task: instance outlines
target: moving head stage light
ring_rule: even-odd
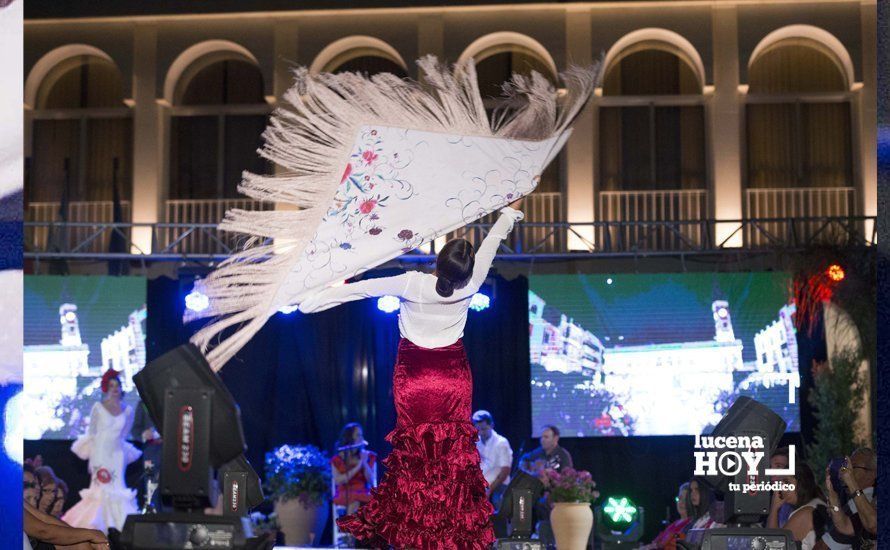
[[[531,536],[536,522],[535,511],[535,505],[541,498],[544,492],[544,485],[539,479],[517,468],[503,496],[501,507],[493,518],[494,530],[498,539],[496,545],[496,550],[543,550],[543,545],[537,540],[532,540]]]
[[[173,513],[128,516],[121,537],[121,545],[132,550],[146,550],[182,548],[244,549],[252,547],[247,512],[264,501],[259,477],[243,455],[246,447],[238,406],[230,393],[195,346],[188,344],[176,348],[152,362],[134,377],[136,388],[164,439],[159,488],[163,503],[173,508]],[[223,485],[223,516],[203,515],[203,508],[216,506],[218,496],[217,484]]]
[[[738,466],[738,471],[731,475],[718,468],[709,468],[707,475],[697,475],[696,479],[723,497],[723,502],[712,502],[711,515],[715,522],[726,524],[727,528],[700,530],[691,530],[680,545],[686,549],[699,547],[703,550],[776,550],[797,548],[790,531],[779,529],[766,529],[752,526],[765,520],[769,511],[771,493],[767,490],[733,490],[730,484],[742,487],[768,481],[765,471],[772,453],[778,445],[787,424],[768,407],[750,398],[742,396],[738,398],[708,436],[702,436],[703,442],[707,437],[712,443],[720,436],[726,441],[731,437],[742,445],[752,443],[751,447],[704,449],[695,449],[699,452],[717,452],[717,460],[712,463],[724,465],[723,470],[735,470]],[[736,455],[743,452],[762,453],[755,472],[749,473],[748,464]],[[737,453],[724,458],[720,456],[730,453]]]

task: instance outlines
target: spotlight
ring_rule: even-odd
[[[469,306],[469,308],[475,311],[481,311],[488,308],[490,305],[490,299],[487,295],[480,293],[475,293],[472,297]]]
[[[4,415],[5,434],[4,435],[4,449],[7,456],[19,464],[23,464],[23,438],[24,424],[21,414],[23,395],[20,391],[7,401],[5,408]]]
[[[838,282],[842,281],[845,277],[845,273],[843,269],[840,265],[836,264],[831,264],[827,270],[826,273],[830,280],[834,282]]]
[[[196,312],[201,312],[207,309],[210,305],[209,298],[198,290],[193,289],[185,298],[186,307],[190,310]]]
[[[602,544],[602,548],[613,548],[624,547],[639,540],[643,534],[644,516],[643,507],[637,506],[629,497],[617,495],[607,497],[602,505],[596,507],[595,514],[596,534]]]
[[[400,306],[400,302],[399,298],[395,296],[391,296],[387,295],[379,298],[377,304],[378,309],[382,311],[387,313],[391,313],[399,310]]]
[[[279,312],[286,315],[298,311],[299,307],[300,306],[293,305],[289,306],[285,306],[279,309]]]
[[[625,526],[631,523],[637,514],[637,509],[633,502],[626,497],[608,497],[606,502],[603,507],[603,511],[611,522],[616,525]]]

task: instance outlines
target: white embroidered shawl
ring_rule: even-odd
[[[370,78],[354,73],[309,75],[305,68],[297,71],[295,84],[284,96],[285,107],[276,110],[264,135],[265,145],[258,153],[284,169],[278,175],[245,174],[240,191],[256,199],[289,205],[300,210],[252,211],[230,210],[219,228],[254,236],[242,251],[232,256],[198,285],[209,299],[210,307],[196,316],[216,318],[192,337],[217,371],[281,308],[295,306],[312,293],[366,271],[446,233],[473,222],[532,192],[547,164],[556,156],[569,136],[571,122],[587,103],[598,75],[598,69],[574,69],[560,75],[567,89],[561,94],[540,74],[516,75],[504,87],[509,107],[498,112],[490,123],[478,87],[472,61],[449,69],[430,56],[417,61],[424,75],[424,84],[381,73]],[[221,341],[207,352],[215,338]]]

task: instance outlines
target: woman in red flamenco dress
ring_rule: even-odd
[[[397,415],[396,428],[386,436],[394,451],[383,461],[388,471],[379,486],[371,491],[370,501],[353,514],[337,520],[340,530],[351,534],[365,545],[377,548],[432,550],[487,550],[495,540],[490,518],[494,509],[486,497],[486,487],[476,446],[477,432],[471,422],[472,376],[462,340],[470,300],[484,282],[500,243],[524,215],[507,206],[477,251],[464,239],[449,240],[437,256],[436,271],[432,274],[413,271],[394,277],[372,279],[328,289],[301,304],[300,311],[307,313],[321,311],[349,301],[387,295],[400,297],[399,325],[401,336],[393,378],[393,392]]]

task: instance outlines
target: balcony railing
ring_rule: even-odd
[[[522,225],[522,229],[512,232],[505,244],[512,249],[529,249],[529,243],[534,243],[535,252],[547,253],[563,252],[566,248],[567,234],[565,230],[552,225],[565,221],[563,210],[563,194],[555,192],[549,193],[533,193],[525,197],[522,206],[525,222],[530,222]],[[486,233],[485,226],[496,221],[499,214],[495,213],[484,217],[476,224],[472,224],[447,235],[447,239],[459,237],[466,239],[478,247]]]
[[[745,243],[751,247],[773,246],[776,242],[790,238],[815,239],[831,242],[837,237],[832,232],[839,230],[835,227],[826,228],[816,221],[808,222],[798,221],[802,218],[836,217],[841,218],[853,216],[856,210],[856,200],[855,189],[851,187],[838,187],[836,188],[770,188],[746,190],[745,206],[748,217],[754,219],[772,219],[776,221],[762,222],[760,227],[749,226],[745,233]],[[793,231],[797,235],[790,235]]]
[[[599,220],[605,223],[598,235],[599,242],[610,248],[622,250],[681,250],[702,245],[710,236],[702,232],[708,227],[697,222],[708,218],[708,195],[706,190],[667,190],[663,191],[604,191],[599,193]],[[630,224],[612,225],[611,222],[659,222],[655,224]]]
[[[46,250],[71,251],[76,248],[82,252],[100,253],[108,251],[111,232],[95,236],[87,242],[88,238],[94,234],[89,224],[99,224],[114,222],[114,203],[110,201],[78,201],[67,204],[67,223],[84,223],[89,225],[65,226],[60,224],[62,217],[60,202],[33,202],[28,204],[25,217],[26,222],[41,222],[45,225],[28,226],[25,233],[26,245],[30,245],[35,250]],[[121,222],[129,222],[131,218],[131,205],[129,201],[121,201]],[[129,241],[129,233],[125,236]]]
[[[235,208],[246,210],[271,210],[275,208],[274,203],[263,202],[250,199],[239,198],[233,199],[185,200],[166,200],[165,218],[168,223],[159,237],[158,245],[161,249],[170,248],[194,254],[224,254],[237,247],[238,242],[244,239],[243,236],[225,232],[187,231],[188,224],[210,225],[214,226],[222,221],[227,210]]]
[[[728,252],[736,254],[747,249],[762,255],[762,248],[745,246],[741,249],[732,246],[732,237],[719,242],[708,239],[696,244],[680,237],[692,231],[705,235],[715,234],[716,225],[737,227],[737,233],[754,233],[769,242],[771,248],[785,252],[802,249],[825,242],[824,236],[831,235],[835,246],[863,246],[876,244],[876,233],[863,234],[862,227],[874,227],[875,217],[831,217],[782,220],[772,218],[749,220],[705,220],[674,222],[624,222],[552,223],[522,222],[513,232],[520,236],[513,241],[503,243],[497,255],[503,259],[574,259],[586,256],[601,257],[679,256]],[[74,234],[84,235],[84,239],[66,251],[38,247],[32,242],[26,243],[25,258],[39,262],[63,258],[75,260],[101,260],[124,259],[146,261],[222,261],[238,248],[226,243],[226,235],[213,224],[167,224],[66,223],[62,225]],[[150,234],[154,246],[150,254],[91,252],[86,245],[100,238],[107,238],[114,232],[129,235],[136,229],[143,235]],[[589,245],[586,250],[546,250],[546,244],[554,234],[566,235]],[[640,242],[626,241],[615,247],[608,241],[595,243],[585,240],[583,235],[617,232],[629,235],[642,235]],[[801,232],[792,230],[784,234],[774,235],[764,230],[770,223],[783,222],[793,228],[801,224],[816,225],[819,229],[806,239]],[[651,250],[650,234],[674,233],[682,247],[662,250]],[[222,252],[202,253],[192,251],[182,245],[193,237],[212,242]],[[481,239],[489,232],[491,224],[473,223],[460,230],[458,236],[469,235]],[[402,256],[401,260],[432,260],[435,247],[425,249],[418,249]],[[25,222],[26,234],[33,235],[39,230],[47,230],[55,222]],[[181,236],[180,240],[161,246],[160,236],[172,231]],[[528,234],[540,234],[540,239],[523,238]],[[132,249],[128,240],[126,250]]]

